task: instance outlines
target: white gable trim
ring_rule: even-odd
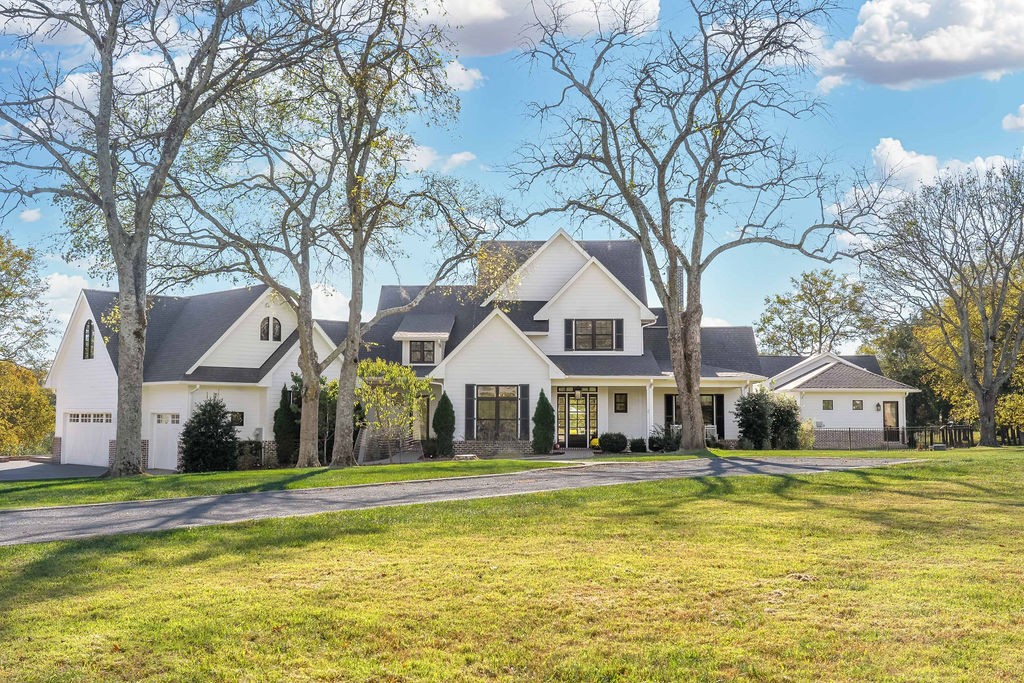
[[[544,251],[557,239],[561,237],[567,240],[580,254],[585,259],[589,259],[592,257],[563,229],[559,228],[547,241],[531,254],[529,258],[521,265],[493,292],[487,297],[481,305],[481,307],[485,307],[494,301],[498,294],[505,291],[510,287],[520,273],[525,271],[539,256]]]
[[[270,368],[259,380],[256,386],[269,386],[266,382],[267,378],[274,374],[284,363],[291,353],[293,349],[289,348],[282,356],[275,365]],[[321,337],[327,344],[333,350],[337,345],[322,328],[317,321],[313,320],[314,331],[319,333]],[[297,338],[293,348],[300,348],[300,343]],[[340,357],[331,363],[341,363]]]
[[[590,268],[596,267],[630,299],[640,310],[641,321],[657,321],[657,316],[642,302],[595,257],[589,257],[587,263],[583,265],[541,309],[534,315],[534,320],[549,320],[547,316],[549,307],[569,290],[582,275]]]
[[[837,362],[828,362],[819,367],[780,386],[774,389],[776,391],[788,391],[798,387],[807,381],[819,375],[838,364]]]
[[[852,363],[831,352],[824,352],[817,354],[811,355],[792,366],[778,373],[769,379],[774,382],[780,378],[800,374],[800,370],[807,366],[824,359],[828,359],[825,365],[837,363],[842,363],[860,368]],[[793,380],[786,380],[787,383]]]
[[[496,318],[501,320],[505,324],[539,357],[544,361],[549,368],[551,378],[560,379],[566,376],[550,358],[512,322],[508,316],[496,307],[481,323],[477,325],[463,341],[450,353],[445,356],[442,360],[426,377],[431,378],[443,378],[445,369],[448,363],[464,349],[468,347],[475,337]]]
[[[101,348],[106,359],[116,376],[117,370],[113,362],[99,326],[99,318],[92,309],[83,290],[81,290],[59,343],[51,364],[43,383],[44,388],[53,388],[51,382],[52,374],[62,356],[65,351],[66,342],[72,331],[71,327],[81,307],[85,307],[89,314],[89,320],[93,321],[94,359],[97,347]]]
[[[225,342],[240,325],[244,319],[262,303],[266,300],[273,291],[271,288],[267,287],[263,293],[240,315],[236,319],[222,335],[206,351],[187,371],[186,374],[192,374],[197,368],[202,366],[204,362],[221,344]]]

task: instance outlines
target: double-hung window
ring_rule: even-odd
[[[410,364],[433,364],[435,358],[434,341],[410,341],[409,360]]]
[[[476,385],[476,439],[488,441],[513,440],[519,438],[519,385]]]
[[[565,351],[623,351],[623,319],[566,319],[566,328]]]

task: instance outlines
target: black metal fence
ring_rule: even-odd
[[[814,449],[898,449],[917,448],[928,449],[937,445],[944,445],[951,448],[974,447],[977,443],[974,425],[933,425],[927,426],[892,429],[820,428],[814,429]],[[1000,427],[997,431],[997,437],[1002,445],[1024,445],[1024,430],[1020,427]]]

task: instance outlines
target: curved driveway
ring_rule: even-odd
[[[592,464],[526,471],[518,473],[397,482],[383,484],[246,493],[198,497],[0,511],[0,546],[153,531],[378,507],[485,498],[668,479],[747,475],[798,475],[911,462],[905,458],[849,458],[784,457],[736,458]]]

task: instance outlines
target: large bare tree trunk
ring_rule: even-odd
[[[674,377],[677,389],[677,403],[680,413],[681,436],[680,445],[681,450],[700,450],[705,447],[704,428],[700,399],[701,359],[700,326],[702,315],[702,306],[700,302],[700,273],[693,277],[687,276],[686,307],[674,320],[669,320],[669,338]],[[682,294],[677,286],[673,300],[678,301]]]
[[[119,267],[118,368],[118,385],[116,447],[109,474],[114,477],[138,474],[143,471],[142,435],[142,399],[147,317],[146,263],[145,256],[131,254],[132,246],[138,246],[130,243],[119,261],[125,267]]]
[[[354,445],[354,432],[353,423],[358,360],[362,332],[361,325],[361,313],[363,304],[364,272],[364,253],[356,242],[351,252],[351,297],[349,303],[348,325],[341,363],[335,430],[336,435],[333,450],[331,467],[343,467],[356,464]]]
[[[299,363],[302,380],[300,430],[299,446],[296,467],[317,467],[321,465],[318,448],[319,429],[320,379],[321,375],[314,340],[314,333],[312,311],[312,291],[308,275],[303,272],[300,276],[300,287],[301,293],[296,311],[297,316],[300,351],[299,356]]]
[[[980,390],[976,392],[979,411],[980,425],[980,438],[979,445],[993,447],[998,445],[996,438],[996,424],[995,413],[997,398],[997,392],[993,391],[988,391]]]

